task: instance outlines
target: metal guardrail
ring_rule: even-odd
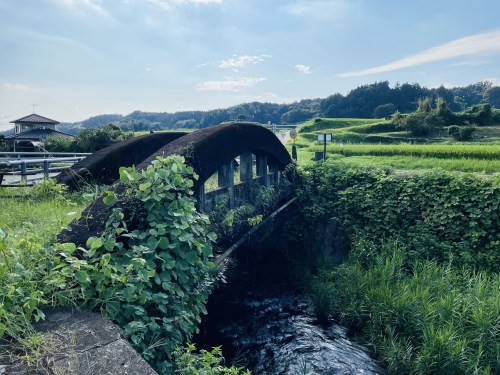
[[[270,124],[265,124],[264,127],[270,130],[274,133],[275,133],[279,130],[284,129],[294,129],[299,125],[297,124],[288,124],[284,125]]]
[[[20,159],[12,159],[0,160],[0,186],[2,183],[4,175],[16,176],[20,176],[20,182],[28,183],[27,175],[40,175],[40,178],[31,179],[31,181],[48,178],[50,173],[59,172],[69,167],[87,156],[88,154],[84,156],[60,157]],[[61,163],[64,165],[52,166],[53,163]]]
[[[92,154],[90,153],[66,152],[0,152],[0,163],[2,159],[16,159],[29,158],[33,157],[34,158],[39,157],[43,158],[64,157],[68,157],[87,156]]]

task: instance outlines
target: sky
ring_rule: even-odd
[[[425,87],[462,86],[486,80],[500,86],[500,0],[428,0],[412,1],[390,0],[0,0],[0,131],[12,127],[9,122],[33,112],[63,122],[80,121],[92,116],[108,113],[128,114],[136,110],[162,112],[217,109],[252,101],[287,103],[308,98],[323,98],[338,92],[344,94],[361,85],[387,80],[392,87],[397,83],[418,83]]]

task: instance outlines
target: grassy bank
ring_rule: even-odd
[[[318,313],[335,316],[339,321],[358,332],[362,341],[368,343],[388,367],[389,373],[398,374],[494,374],[500,373],[499,356],[500,277],[498,273],[476,272],[464,269],[458,269],[429,260],[419,260],[405,267],[407,250],[404,245],[396,241],[390,240],[379,245],[360,241],[355,244],[347,262],[335,268],[326,267],[321,270],[312,285],[312,294]]]
[[[500,182],[497,177],[481,178],[476,175],[458,174],[441,171],[396,176],[381,169],[331,161],[306,168],[299,191],[302,229],[297,238],[306,253],[314,240],[314,229],[334,219],[338,229],[330,236],[337,237],[341,233],[350,250],[348,260],[336,268],[328,263],[321,266],[311,285],[311,297],[319,316],[336,318],[353,329],[362,341],[370,345],[392,373],[417,374],[499,374],[500,345],[498,341],[500,322],[500,255],[498,251],[500,243],[498,209],[500,205]],[[331,243],[338,244],[338,239],[333,238]]]

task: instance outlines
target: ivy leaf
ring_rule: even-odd
[[[108,206],[110,206],[117,202],[117,198],[113,191],[106,191],[106,195],[107,194],[103,199],[103,202]]]
[[[120,311],[120,303],[116,301],[108,301],[106,305],[106,314],[112,319],[114,319]]]
[[[135,179],[133,175],[129,172],[128,168],[124,167],[119,168],[120,182],[125,183],[135,181]]]

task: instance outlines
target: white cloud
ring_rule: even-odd
[[[103,6],[102,0],[54,0],[57,4],[71,8],[76,9],[86,8],[103,15],[107,15],[107,13]]]
[[[147,0],[148,2],[149,3],[160,8],[160,9],[168,12],[169,11],[172,9],[171,5],[169,1],[161,0]]]
[[[206,63],[199,64],[194,67],[197,68],[202,68],[207,66],[214,65],[213,63],[209,62],[204,62]]]
[[[445,44],[428,49],[414,55],[395,61],[391,63],[371,68],[358,71],[354,71],[338,74],[342,78],[363,76],[367,75],[392,71],[419,65],[426,63],[448,59],[456,57],[472,55],[497,53],[500,52],[500,30],[496,30],[489,32],[473,35],[458,39]]]
[[[27,93],[35,92],[40,90],[28,85],[19,83],[6,83],[2,84],[2,86],[5,90],[18,92]]]
[[[283,7],[283,8],[288,14],[296,16],[311,18],[323,20],[331,20],[335,19],[340,20],[345,20],[348,15],[354,12],[359,13],[359,9],[363,4],[363,0],[296,0]]]
[[[222,0],[177,0],[177,2],[184,3],[203,4],[220,4],[224,1]]]
[[[297,64],[296,66],[295,64],[295,69],[301,73],[302,74],[310,74],[311,72],[310,66],[305,65],[301,64]]]
[[[298,98],[291,98],[279,96],[278,94],[271,92],[266,92],[266,93],[259,95],[240,95],[239,97],[242,102],[251,102],[256,101],[260,102],[275,103],[281,104],[286,103],[290,103],[295,102],[299,100]]]
[[[484,81],[488,81],[492,83],[492,86],[498,86],[496,87],[500,86],[500,79],[496,77],[489,77],[491,78],[486,78],[482,80]]]
[[[484,65],[490,63],[490,61],[486,60],[481,60],[479,61],[465,61],[451,64],[447,65],[448,67],[463,66],[475,66]]]
[[[161,25],[160,21],[158,19],[148,16],[147,16],[143,18],[143,24],[147,27],[152,29],[156,29],[160,27]]]
[[[220,4],[224,1],[222,0],[147,0],[150,4],[154,5],[165,11],[171,11],[174,6],[178,6],[182,5],[191,4],[197,5],[202,4]]]
[[[264,59],[270,57],[269,55],[252,56],[248,55],[242,55],[242,56],[231,58],[227,60],[222,60],[217,67],[225,69],[232,69],[236,71],[240,68],[243,68],[251,64],[257,64],[264,61]]]
[[[229,77],[222,81],[207,81],[197,85],[194,90],[201,91],[238,91],[244,88],[254,86],[259,83],[266,79],[262,77],[251,77],[231,78]]]

